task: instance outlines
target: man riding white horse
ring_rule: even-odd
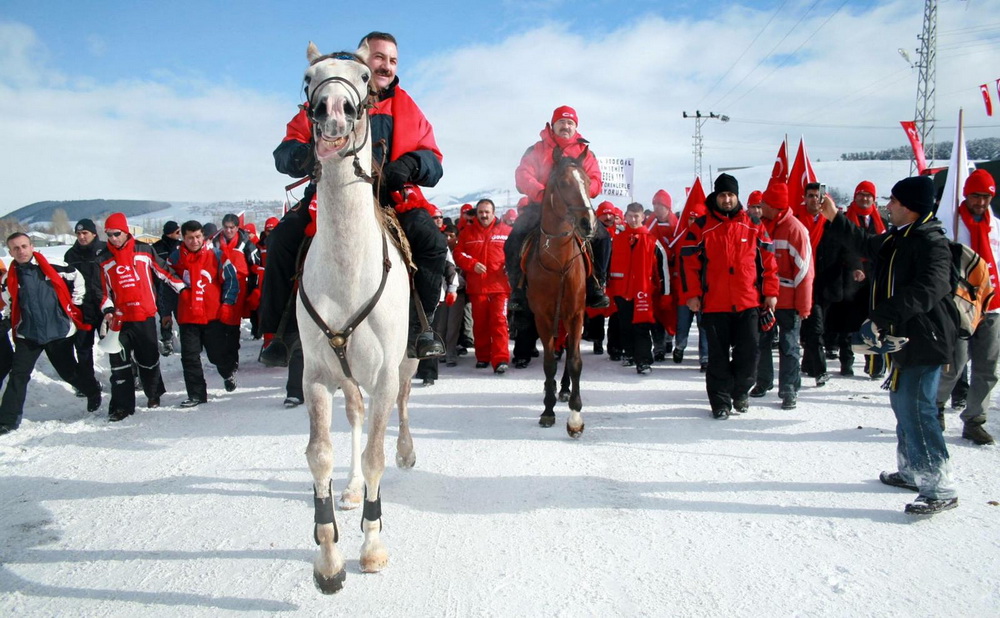
[[[367,63],[371,69],[376,101],[368,111],[371,124],[372,159],[382,170],[374,189],[384,207],[393,207],[404,202],[403,190],[406,185],[435,186],[443,174],[442,155],[436,144],[432,127],[416,104],[402,88],[396,75],[397,47],[395,38],[389,33],[373,32],[363,37],[359,45],[367,41],[370,51]],[[264,288],[260,306],[261,333],[277,333],[282,316],[289,308],[288,299],[292,296],[297,254],[304,238],[315,233],[314,215],[309,211],[315,208],[315,160],[313,152],[312,131],[307,109],[303,108],[288,124],[285,138],[273,153],[277,170],[296,178],[310,176],[312,181],[305,190],[302,200],[288,212],[270,234]],[[409,242],[417,270],[412,279],[413,287],[429,323],[436,308],[446,262],[447,244],[427,210],[417,208],[398,212],[397,216]],[[422,328],[415,306],[411,306],[409,344],[418,359],[445,355],[444,347],[429,328]],[[262,351],[261,360],[268,364],[282,364],[283,359],[269,358],[270,346]],[[284,332],[296,333],[295,313],[292,309]],[[301,356],[292,356],[290,372],[301,371]]]

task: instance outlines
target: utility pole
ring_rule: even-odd
[[[918,70],[918,79],[914,119],[924,146],[929,148],[928,157],[931,162],[935,159],[935,145],[934,131],[935,127],[936,75],[936,40],[937,0],[925,0],[922,33],[918,38],[920,42],[919,54],[916,66]],[[916,161],[911,161],[911,175],[915,170]]]
[[[703,148],[702,127],[705,122],[709,119],[717,119],[725,123],[731,120],[727,115],[710,112],[703,116],[700,111],[696,111],[693,115],[686,112],[682,112],[682,117],[686,119],[695,119],[695,128],[693,148],[694,156],[694,173],[696,178],[700,178],[702,173],[702,152]]]

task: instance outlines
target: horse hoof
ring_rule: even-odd
[[[539,421],[539,425],[542,427],[552,427],[555,422],[555,414],[541,414]]]
[[[558,396],[558,401],[563,402],[567,402],[570,400],[570,396],[571,396],[569,392],[560,392]]]
[[[361,506],[363,498],[362,494],[358,492],[352,492],[345,490],[338,499],[337,504],[338,508],[342,510],[353,510]]]
[[[369,573],[374,573],[379,572],[387,566],[388,562],[388,554],[385,549],[381,548],[365,554],[363,551],[360,561],[360,568],[362,572]]]
[[[567,432],[570,437],[575,439],[579,438],[582,434],[584,430],[585,425],[581,424],[578,428],[574,429],[568,422],[567,424]]]
[[[346,578],[346,570],[342,568],[339,572],[328,578],[314,570],[314,582],[318,590],[324,594],[334,594],[342,589]]]
[[[414,467],[416,458],[415,453],[411,453],[405,457],[398,453],[396,455],[396,463],[398,468],[405,469],[409,469]]]

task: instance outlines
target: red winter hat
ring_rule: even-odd
[[[579,125],[578,117],[576,112],[572,107],[566,106],[562,106],[555,109],[550,124],[554,126],[557,121],[561,119],[571,119],[575,124]]]
[[[855,195],[862,192],[867,193],[873,196],[873,197],[877,197],[876,187],[873,182],[865,180],[858,184],[855,190]]]
[[[665,207],[669,209],[672,207],[672,200],[670,194],[666,191],[661,189],[655,193],[652,201],[654,205],[658,204]]]
[[[437,206],[433,205],[432,204],[429,210],[432,218],[437,217],[443,217],[443,213],[442,212]]]
[[[518,218],[518,212],[514,209],[507,209],[502,218],[503,222],[510,225]]]
[[[265,221],[264,230],[269,231],[278,225],[279,221],[278,217],[270,217]]]
[[[984,194],[988,193],[991,197],[996,195],[996,190],[995,181],[991,174],[984,169],[975,169],[966,180],[962,196],[967,197],[971,194]]]
[[[524,196],[518,201],[517,206],[518,211],[520,211],[530,203],[528,196]]]
[[[780,181],[771,182],[766,190],[762,195],[762,202],[775,209],[780,210],[785,210],[789,207],[788,200],[788,193],[787,184]]]
[[[596,216],[601,217],[607,214],[610,214],[614,215],[617,209],[612,202],[608,201],[604,201],[599,204],[596,210]]]
[[[747,206],[753,206],[759,204],[762,200],[764,194],[760,191],[755,190],[748,195],[747,202]]]
[[[474,210],[474,206],[472,204],[466,203],[461,208],[460,213],[463,214],[467,212],[467,211]]]
[[[128,233],[129,228],[126,216],[120,212],[116,212],[106,218],[104,225],[106,231],[111,230],[116,230]]]

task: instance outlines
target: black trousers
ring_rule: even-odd
[[[73,337],[69,337],[42,344],[26,339],[16,339],[16,345],[13,355],[9,379],[0,404],[0,424],[12,427],[18,427],[22,418],[28,383],[37,360],[43,351],[61,379],[72,385],[89,397],[100,392],[100,386],[91,374],[89,379],[80,376],[73,352]]]
[[[803,350],[802,355],[802,374],[811,377],[817,377],[827,372],[827,362],[824,351],[824,336],[827,307],[818,303],[814,303],[810,316],[802,322],[801,333]]]
[[[179,324],[179,332],[181,361],[187,396],[193,399],[207,400],[207,387],[201,361],[201,352],[204,348],[210,363],[214,364],[220,376],[225,380],[236,372],[236,363],[231,353],[226,326],[216,319],[206,324]]]
[[[637,365],[651,365],[653,361],[651,329],[652,323],[633,324],[635,302],[616,296],[615,302],[618,309],[616,313],[620,330],[624,357],[633,359]]]
[[[72,339],[78,365],[78,370],[82,378],[88,381],[93,378],[96,382],[94,363],[94,355],[93,350],[97,331],[97,327],[91,330],[78,330]]]
[[[3,327],[0,331],[0,386],[11,371],[14,353],[10,339],[10,330]]]
[[[276,331],[293,290],[293,279],[296,273],[296,260],[300,246],[304,240],[306,227],[311,221],[307,204],[301,204],[286,214],[281,222],[268,236],[268,256],[259,310],[260,332],[272,334]],[[447,256],[447,240],[426,210],[419,208],[399,215],[398,219],[410,245],[417,270],[413,277],[413,289],[418,293],[428,320],[432,320],[439,298]],[[297,332],[296,316],[292,310],[286,329],[290,332]],[[415,309],[410,307],[411,331],[418,326]]]
[[[708,342],[708,366],[706,374],[706,388],[712,410],[726,409],[731,410],[732,402],[747,395],[756,378],[759,338],[759,312],[756,307],[739,312],[709,313],[702,314],[702,323]]]
[[[151,317],[144,321],[123,323],[120,333],[120,342],[123,349],[120,353],[109,355],[109,362],[111,369],[111,400],[108,412],[135,413],[135,388],[132,365],[134,360],[145,396],[150,399],[158,399],[166,390],[162,380],[159,363],[158,331],[157,318]]]
[[[512,361],[522,360],[526,360],[530,361],[533,356],[533,352],[537,350],[536,344],[539,338],[533,314],[529,311],[523,321],[525,326],[519,329],[515,338],[512,356]]]

